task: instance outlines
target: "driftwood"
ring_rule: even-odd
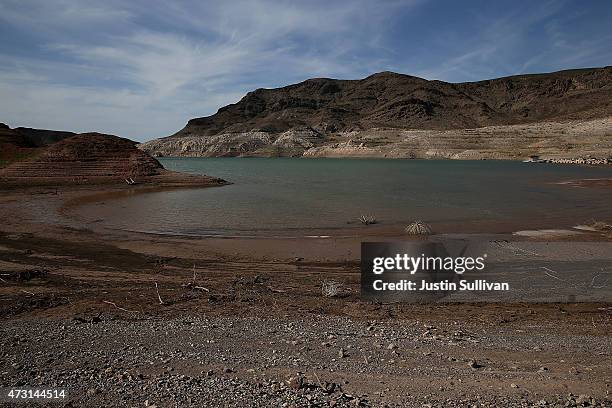
[[[155,281],[155,286],[159,302],[162,305],[164,305],[164,303],[160,295],[158,287],[158,283],[156,282]]]
[[[286,291],[284,290],[272,288],[271,286],[266,286],[267,289],[274,293],[286,293]]]
[[[128,310],[117,305],[116,303],[104,300],[102,302],[113,306],[118,309],[126,312],[137,313],[137,311]]]
[[[184,288],[201,290],[207,292],[211,292],[208,288],[201,286],[196,285],[196,268],[194,263],[193,268],[193,274],[192,281],[182,285]]]

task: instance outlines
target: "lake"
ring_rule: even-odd
[[[161,158],[162,165],[172,170],[220,177],[233,183],[227,186],[201,189],[184,189],[132,195],[85,206],[78,211],[86,215],[94,208],[95,217],[109,227],[154,232],[204,235],[311,234],[346,234],[376,231],[400,231],[405,224],[417,219],[432,223],[438,230],[502,232],[515,229],[571,226],[595,219],[612,221],[612,192],[608,189],[577,188],[554,183],[568,179],[612,177],[612,169],[608,167],[582,167],[569,165],[531,164],[509,161],[469,161],[433,160],[244,158]],[[360,214],[373,214],[379,222],[375,227],[363,226],[357,221]]]

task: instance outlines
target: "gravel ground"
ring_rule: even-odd
[[[422,321],[365,322],[338,317],[325,317],[304,319],[212,317],[187,317],[168,320],[117,320],[103,315],[92,319],[8,321],[0,329],[0,384],[13,387],[55,387],[68,389],[70,396],[66,406],[176,407],[187,406],[227,407],[378,406],[611,406],[609,368],[611,364],[612,347],[608,336],[574,334],[560,336],[544,325],[536,329],[508,329],[453,323],[434,326]]]

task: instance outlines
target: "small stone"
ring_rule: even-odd
[[[343,358],[347,357],[346,350],[343,348],[341,348],[338,353],[338,356],[341,358]]]
[[[304,388],[304,378],[302,375],[298,375],[294,377],[292,377],[287,381],[287,385],[291,388],[297,390]]]
[[[392,343],[388,345],[387,348],[389,350],[393,350],[397,348],[397,345]]]
[[[518,388],[520,387],[516,384],[512,383],[510,385],[511,388]]]
[[[584,394],[582,394],[577,397],[576,402],[579,405],[583,406],[587,406],[591,405],[592,400],[591,396]]]
[[[476,369],[483,367],[484,366],[480,364],[475,360],[470,360],[468,364],[469,367],[475,370]]]

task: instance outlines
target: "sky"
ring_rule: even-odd
[[[612,65],[612,1],[546,0],[479,1],[393,0],[212,1],[102,0],[0,0],[0,121],[12,127],[22,126],[79,132],[98,131],[143,141],[176,133],[191,118],[212,115],[222,106],[236,102],[249,90],[284,86],[314,77],[357,79],[385,70],[452,82],[474,81],[510,75]]]

